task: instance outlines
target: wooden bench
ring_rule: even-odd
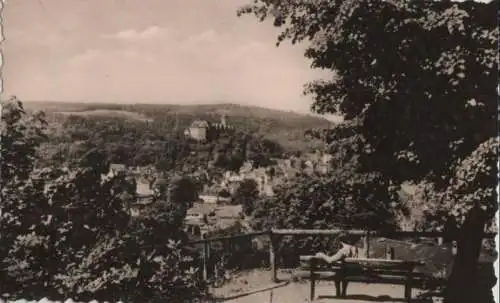
[[[411,296],[413,280],[416,275],[414,269],[418,266],[424,265],[424,262],[397,260],[374,259],[358,258],[348,258],[344,260],[330,264],[321,259],[314,256],[300,256],[301,269],[307,269],[310,273],[310,299],[314,301],[315,295],[315,280],[320,279],[334,280],[336,287],[336,295],[339,297],[347,295],[341,292],[341,285],[346,282],[382,283],[397,284],[404,284],[404,297],[407,302],[411,302]]]

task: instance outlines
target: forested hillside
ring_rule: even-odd
[[[49,124],[62,126],[69,116],[92,117],[92,119],[119,118],[128,125],[143,129],[148,128],[155,133],[165,135],[170,134],[175,131],[181,133],[195,120],[205,120],[212,123],[219,122],[222,115],[226,115],[228,124],[234,127],[238,132],[250,134],[277,142],[289,151],[310,151],[322,145],[319,141],[304,138],[304,132],[311,129],[322,128],[329,128],[333,123],[323,118],[314,116],[250,106],[244,106],[233,104],[194,105],[146,104],[120,104],[86,103],[38,102],[26,102],[26,109],[31,110],[42,110],[47,113]],[[116,124],[118,119],[114,119]]]

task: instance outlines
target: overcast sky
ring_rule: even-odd
[[[22,101],[48,100],[53,101],[68,101],[170,103],[192,104],[197,103],[230,102],[304,112],[308,111],[311,99],[302,96],[302,85],[312,79],[317,78],[318,74],[310,69],[300,47],[287,45],[275,48],[277,30],[268,23],[261,23],[249,16],[237,18],[236,8],[252,0],[7,0],[3,12],[5,42],[2,46],[4,58],[3,74],[4,84],[4,97],[15,95]]]

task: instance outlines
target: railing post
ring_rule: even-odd
[[[364,245],[365,255],[366,258],[370,258],[370,240],[369,231],[366,231],[366,232],[363,238]]]
[[[271,274],[271,281],[273,282],[277,282],[277,276],[276,255],[276,245],[277,245],[276,241],[276,237],[270,230],[269,235],[269,258]]]
[[[209,245],[208,240],[205,239],[205,236],[204,234],[202,238],[206,240],[203,243],[203,253],[202,257],[203,275],[203,281],[207,281],[208,279],[208,269],[209,251]]]

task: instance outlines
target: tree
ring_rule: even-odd
[[[127,210],[135,194],[135,187],[126,176],[122,175],[106,178],[102,175],[108,171],[108,158],[99,150],[91,150],[71,168],[64,167],[33,169],[37,148],[43,137],[43,125],[24,111],[21,103],[14,99],[2,104],[2,132],[2,151],[7,157],[2,159],[2,167],[9,179],[1,177],[0,232],[0,288],[14,297],[21,295],[25,298],[36,298],[45,297],[57,299],[72,297],[78,300],[137,301],[160,301],[193,302],[203,294],[203,286],[197,283],[195,266],[187,257],[192,257],[183,246],[186,237],[182,231],[182,214],[179,219],[169,220],[177,215],[176,209],[168,209],[143,220],[131,220]],[[168,219],[162,220],[161,214]]]
[[[156,194],[154,198],[154,202],[155,206],[150,215],[154,214],[155,218],[172,228],[176,226],[183,226],[184,219],[187,211],[198,198],[198,186],[196,182],[189,177],[176,175],[167,177],[164,176],[155,181]]]
[[[231,193],[226,189],[223,189],[219,191],[218,196],[223,198],[227,198],[231,197]]]
[[[493,184],[497,183],[497,175],[491,172],[495,170],[498,159],[498,138],[491,138],[477,147],[468,157],[458,162],[455,166],[455,171],[450,180],[450,184],[444,191],[430,192],[430,199],[436,203],[427,213],[433,215],[438,218],[439,222],[446,222],[449,218],[450,211],[454,220],[462,224],[458,234],[458,250],[453,269],[445,293],[450,302],[462,302],[464,293],[456,292],[456,289],[467,288],[472,292],[467,299],[476,299],[484,294],[480,292],[477,278],[473,280],[464,279],[464,277],[477,277],[477,263],[482,245],[482,236],[486,227],[491,227],[492,214],[497,210],[496,199],[496,190]],[[495,285],[495,281],[486,281],[491,289]]]
[[[1,151],[0,202],[0,260],[4,260],[9,254],[9,249],[17,241],[25,241],[30,243],[30,249],[39,253],[43,239],[33,237],[30,228],[34,225],[39,225],[40,214],[48,207],[47,201],[36,203],[37,197],[42,189],[30,177],[34,167],[36,156],[36,149],[46,138],[44,131],[46,124],[42,114],[28,116],[21,103],[15,97],[1,103]],[[0,281],[8,281],[8,274],[2,269],[0,275]],[[43,264],[37,263],[36,267],[43,268]],[[2,285],[2,289],[5,289],[7,285]]]
[[[198,198],[198,186],[192,178],[185,176],[182,177],[175,177],[170,181],[171,186],[169,189],[171,192],[171,199],[172,203],[178,203],[185,204],[190,207]]]
[[[312,110],[318,113],[342,114],[347,122],[344,126],[325,133],[327,137],[357,136],[364,141],[365,149],[359,156],[364,171],[377,171],[393,182],[428,180],[436,185],[436,191],[453,192],[447,206],[463,210],[453,213],[464,234],[470,234],[470,242],[460,238],[457,260],[464,261],[462,265],[455,263],[452,278],[459,272],[460,279],[450,278],[447,294],[447,302],[470,302],[477,291],[462,287],[458,280],[473,284],[477,258],[462,258],[461,254],[478,250],[480,234],[472,231],[482,230],[497,208],[494,183],[488,183],[496,178],[496,166],[478,158],[495,152],[497,144],[493,139],[497,136],[496,127],[497,105],[495,92],[498,62],[497,53],[498,28],[496,18],[497,0],[486,4],[469,1],[458,3],[447,1],[326,1],[286,1],[258,0],[240,10],[240,14],[253,14],[262,21],[269,18],[282,30],[277,43],[290,39],[293,43],[309,41],[304,55],[313,61],[311,67],[332,70],[332,78],[309,83],[305,91],[314,97]],[[460,190],[455,185],[454,177],[461,169],[459,165],[471,157],[486,165],[488,177],[476,179],[466,178]],[[464,211],[473,223],[464,224]],[[481,153],[476,149],[486,149],[490,151]],[[461,271],[460,266],[469,268]]]
[[[47,137],[45,132],[46,124],[42,111],[33,115],[27,115],[21,102],[14,97],[5,102],[1,102],[1,112],[2,116],[1,125],[1,154],[2,158],[1,165],[1,171],[2,177],[0,180],[2,187],[9,182],[14,182],[27,179],[34,166],[34,162],[36,154],[36,149]]]
[[[253,213],[255,229],[264,230],[272,228],[283,229],[334,229],[338,228],[382,230],[392,230],[396,228],[395,214],[398,210],[394,203],[394,194],[389,183],[379,173],[363,174],[338,169],[329,175],[312,175],[304,173],[293,179],[285,181],[274,189],[274,196],[257,202]],[[290,252],[295,258],[300,254],[309,254],[314,251],[324,250],[331,251],[333,243],[331,239],[323,238],[308,237],[304,239],[284,239],[279,248],[285,252]]]
[[[243,212],[245,215],[249,215],[253,212],[255,204],[258,198],[259,194],[258,185],[256,181],[252,179],[246,179],[241,182],[233,196],[232,200],[232,204],[241,204],[243,207]]]

